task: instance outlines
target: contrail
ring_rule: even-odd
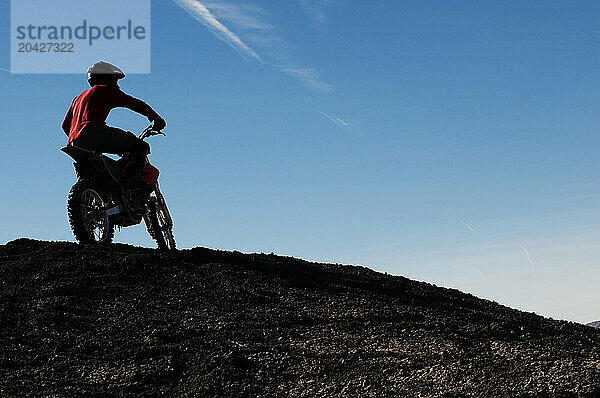
[[[290,45],[279,35],[279,29],[267,22],[265,15],[270,15],[261,8],[247,1],[215,0],[173,0],[173,2],[186,11],[196,20],[203,24],[214,35],[232,48],[248,62],[256,60],[269,66],[274,67],[284,73],[302,82],[309,87],[317,91],[333,91],[333,86],[321,80],[320,74],[315,68],[305,67],[293,60],[296,58],[290,53]]]
[[[522,250],[526,256],[529,263],[532,271],[535,271],[535,266],[530,256],[528,251],[523,245],[519,245]]]
[[[464,226],[470,230],[470,231],[475,232],[476,232],[476,229],[475,229],[469,225],[467,223],[463,222]]]
[[[204,4],[196,0],[175,0],[175,2],[185,9],[196,19],[206,26],[212,29],[216,33],[219,38],[227,43],[235,49],[247,54],[260,61],[262,60],[260,56],[234,33],[219,21],[216,18]]]
[[[13,72],[9,69],[5,69],[7,68],[0,67],[0,70],[5,71],[11,73]]]
[[[349,127],[350,125],[345,121],[340,118],[334,116],[323,112],[320,112],[322,115],[331,121],[338,126],[343,127]]]
[[[477,230],[476,229],[465,222],[461,220],[459,221],[468,229],[473,232],[477,232]]]

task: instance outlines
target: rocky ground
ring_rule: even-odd
[[[67,243],[52,243],[21,239],[0,247],[0,397],[141,396],[337,396],[386,397],[409,396],[600,396],[600,329],[549,319],[512,309],[456,291],[379,273],[362,267],[318,264],[272,255],[231,253],[198,248],[169,254],[124,245],[96,248]]]

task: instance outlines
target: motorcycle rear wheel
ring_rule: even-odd
[[[67,207],[70,226],[75,237],[80,243],[91,244],[109,244],[112,240],[114,236],[114,228],[109,217],[106,213],[106,202],[92,181],[83,179],[78,181],[71,189],[69,194]]]

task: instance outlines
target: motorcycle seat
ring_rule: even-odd
[[[72,145],[69,145],[62,148],[61,147],[61,151],[62,151],[77,161],[78,160],[84,158],[88,158],[94,155],[96,155],[99,153],[92,151],[83,148]]]
[[[111,177],[117,184],[121,184],[122,180],[121,167],[118,162],[98,152],[92,151],[72,145],[67,146],[60,149],[72,158],[77,162],[80,162],[86,160],[92,161],[92,165],[98,161],[101,161]]]

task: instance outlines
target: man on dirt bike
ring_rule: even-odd
[[[121,69],[104,61],[100,61],[89,67],[87,74],[91,88],[84,91],[74,99],[68,111],[62,124],[62,129],[68,136],[67,145],[72,145],[95,152],[117,154],[128,154],[124,174],[134,186],[145,165],[145,156],[150,153],[150,147],[146,142],[138,138],[132,133],[118,128],[107,126],[105,122],[110,111],[117,107],[124,107],[143,115],[147,117],[154,125],[153,129],[159,131],[165,127],[166,123],[148,104],[121,91],[118,85],[118,80],[126,77]]]

